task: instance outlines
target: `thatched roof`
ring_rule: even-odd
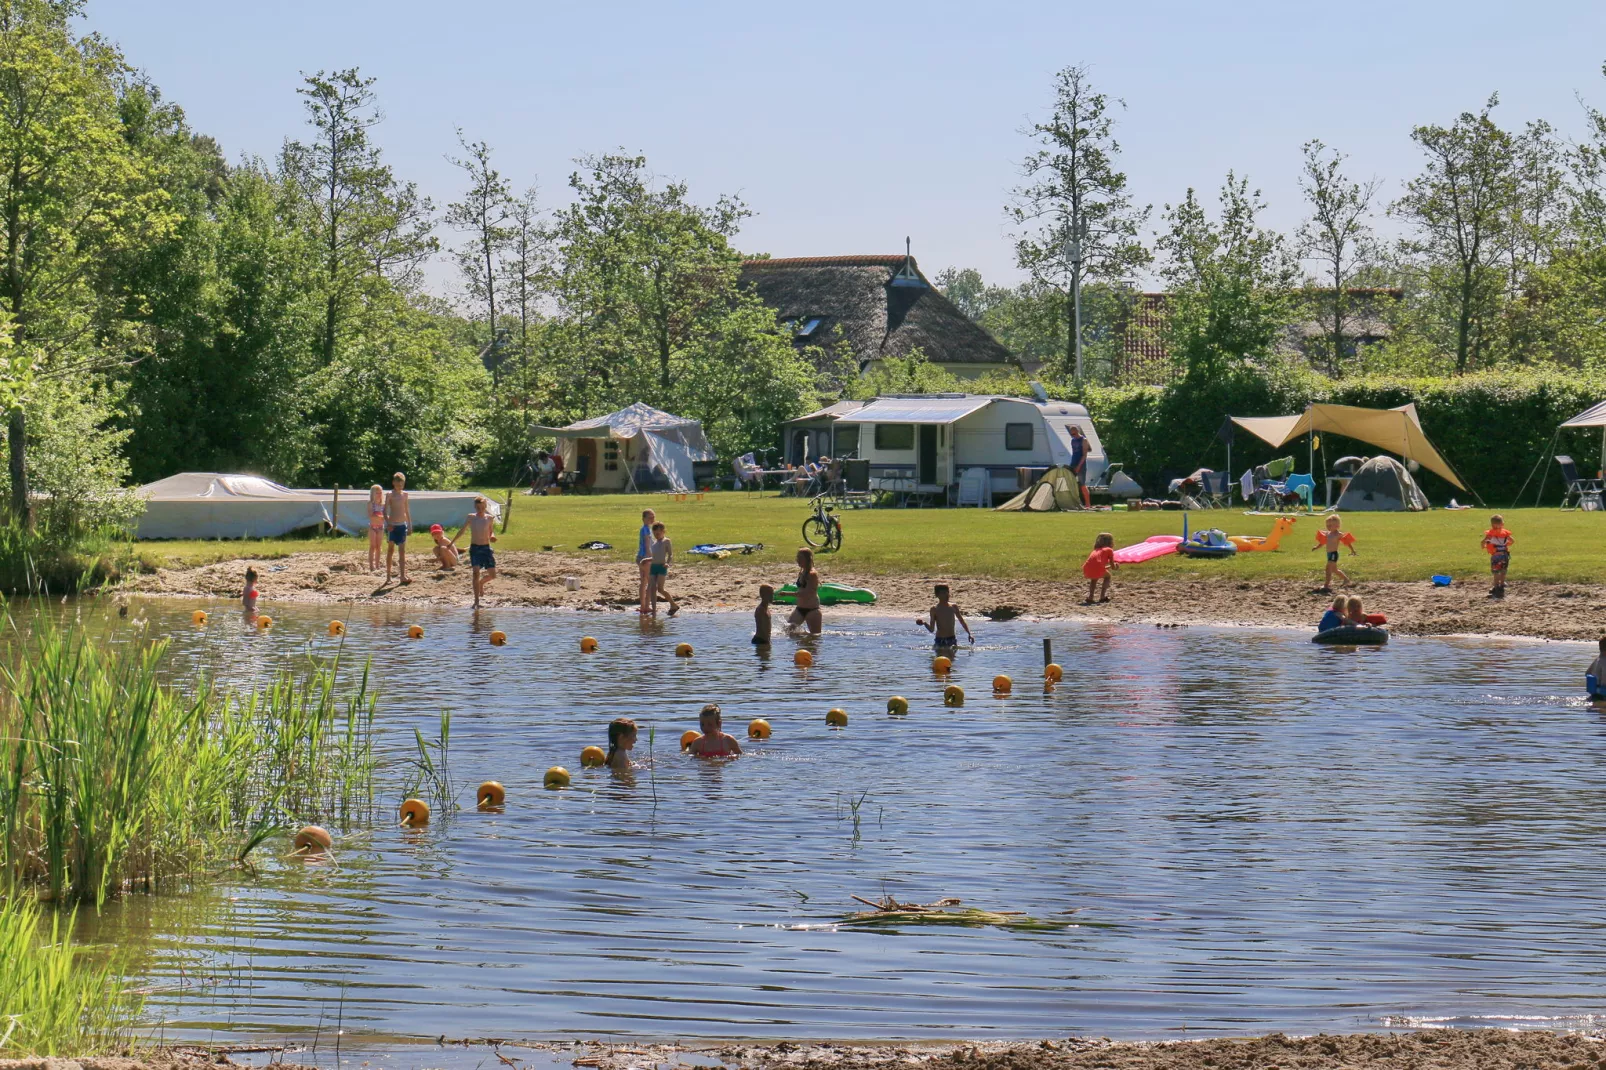
[[[935,364],[1015,364],[1012,354],[929,283],[911,257],[902,255],[850,255],[744,261],[740,279],[798,333],[798,344],[823,344],[835,337],[837,327],[861,366],[875,359],[904,356],[917,347]]]

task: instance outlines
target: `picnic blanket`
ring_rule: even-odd
[[[764,548],[764,544],[740,543],[729,543],[727,544],[700,544],[692,547],[687,552],[694,555],[705,556],[716,559],[722,559],[738,553],[745,555]]]

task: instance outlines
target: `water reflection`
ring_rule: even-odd
[[[502,610],[268,607],[276,626],[264,635],[223,611],[204,629],[188,623],[193,603],[142,602],[131,615],[174,642],[172,672],[243,684],[310,656],[373,660],[387,761],[379,812],[392,813],[415,728],[433,737],[442,704],[453,708],[452,761],[467,807],[414,831],[389,825],[338,838],[332,866],[273,859],[188,896],[129,899],[84,922],[93,937],[142,949],[168,1036],[307,1032],[341,1015],[347,1029],[417,1036],[887,1036],[1111,1034],[1367,1028],[1394,1014],[1418,1020],[1584,1014],[1599,1009],[1606,729],[1601,713],[1570,697],[1588,656],[1581,646],[1397,640],[1387,651],[1337,652],[1279,633],[1026,624],[984,626],[976,650],[960,650],[953,677],[970,692],[963,709],[945,709],[920,634],[893,621],[832,619],[807,671],[791,663],[800,641],[777,630],[773,653],[750,645],[747,614],[662,620]],[[937,928],[869,932],[837,928],[854,894],[926,901],[953,894],[974,905],[1053,917],[1074,909],[1075,928],[1049,933]],[[728,731],[762,715],[776,731],[735,762],[698,762],[678,752],[678,737],[708,700],[722,704]],[[578,753],[620,715],[642,726],[633,776],[579,768]],[[1034,685],[1046,636],[1068,675],[1051,693]],[[476,812],[471,788],[487,778],[507,786],[503,812]],[[559,763],[574,772],[572,790],[543,791],[543,771]],[[108,606],[98,618],[118,642],[137,633]],[[1004,671],[1018,681],[1012,697],[991,697],[988,680]],[[839,705],[851,715],[846,731],[826,730],[824,712]],[[885,716],[892,693],[911,699],[908,718]],[[343,640],[326,635],[330,615],[348,622]],[[601,651],[579,656],[581,634],[597,636]]]

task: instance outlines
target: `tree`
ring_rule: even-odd
[[[1024,183],[1014,191],[1009,216],[1022,231],[1016,242],[1016,261],[1035,281],[1074,295],[1088,278],[1115,282],[1149,264],[1151,257],[1137,236],[1149,217],[1150,207],[1135,208],[1127,191],[1127,177],[1114,166],[1120,150],[1113,136],[1111,108],[1125,105],[1094,90],[1086,66],[1070,66],[1055,75],[1055,102],[1049,119],[1033,125],[1028,133],[1043,146],[1026,157],[1022,165]],[[1075,300],[1067,300],[1065,369],[1080,374]]]
[[[1310,205],[1310,215],[1301,226],[1298,237],[1302,255],[1322,265],[1322,278],[1330,292],[1316,298],[1327,326],[1326,359],[1328,373],[1337,376],[1341,370],[1341,363],[1348,353],[1345,327],[1349,304],[1347,292],[1358,273],[1375,264],[1375,241],[1369,220],[1378,185],[1376,178],[1363,183],[1350,180],[1341,170],[1346,156],[1327,148],[1320,140],[1312,140],[1303,145],[1304,163],[1300,186]]]
[[[1418,236],[1402,243],[1403,250],[1419,259],[1430,291],[1442,298],[1453,323],[1455,370],[1460,375],[1479,363],[1488,347],[1508,277],[1502,262],[1507,250],[1517,197],[1514,140],[1489,118],[1499,99],[1493,94],[1479,113],[1464,112],[1451,127],[1417,126],[1411,136],[1427,157],[1424,172],[1410,181],[1394,212],[1414,225]]]
[[[119,52],[97,36],[74,36],[70,22],[82,13],[82,0],[0,0],[0,241],[5,259],[0,286],[0,331],[4,344],[4,368],[0,375],[0,401],[8,410],[10,510],[14,522],[31,526],[27,417],[30,392],[38,380],[86,375],[119,360],[118,342],[129,324],[99,297],[95,275],[108,258],[172,227],[166,194],[152,180],[148,164],[125,137],[118,97],[131,72]]]
[[[466,155],[450,161],[466,173],[470,185],[462,200],[449,204],[445,218],[447,223],[470,234],[469,242],[454,254],[470,300],[483,315],[485,324],[485,361],[492,373],[493,392],[499,387],[503,352],[499,342],[497,294],[503,273],[501,262],[514,236],[508,225],[512,198],[509,185],[492,166],[490,149],[484,141],[470,143],[459,128],[458,141]]]
[[[1184,365],[1189,378],[1218,376],[1230,372],[1251,358],[1270,356],[1289,319],[1290,293],[1297,276],[1297,264],[1280,235],[1258,226],[1258,217],[1264,206],[1260,193],[1230,171],[1220,193],[1219,221],[1211,221],[1191,188],[1181,204],[1166,209],[1167,232],[1160,236],[1158,244],[1166,259],[1161,272],[1170,289],[1165,331],[1169,352]]]

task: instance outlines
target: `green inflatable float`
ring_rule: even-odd
[[[827,582],[819,586],[819,597],[822,605],[831,605],[843,603],[874,604],[877,598],[876,593],[868,589]],[[781,587],[774,596],[775,603],[789,605],[796,603],[796,586],[790,583]]]

